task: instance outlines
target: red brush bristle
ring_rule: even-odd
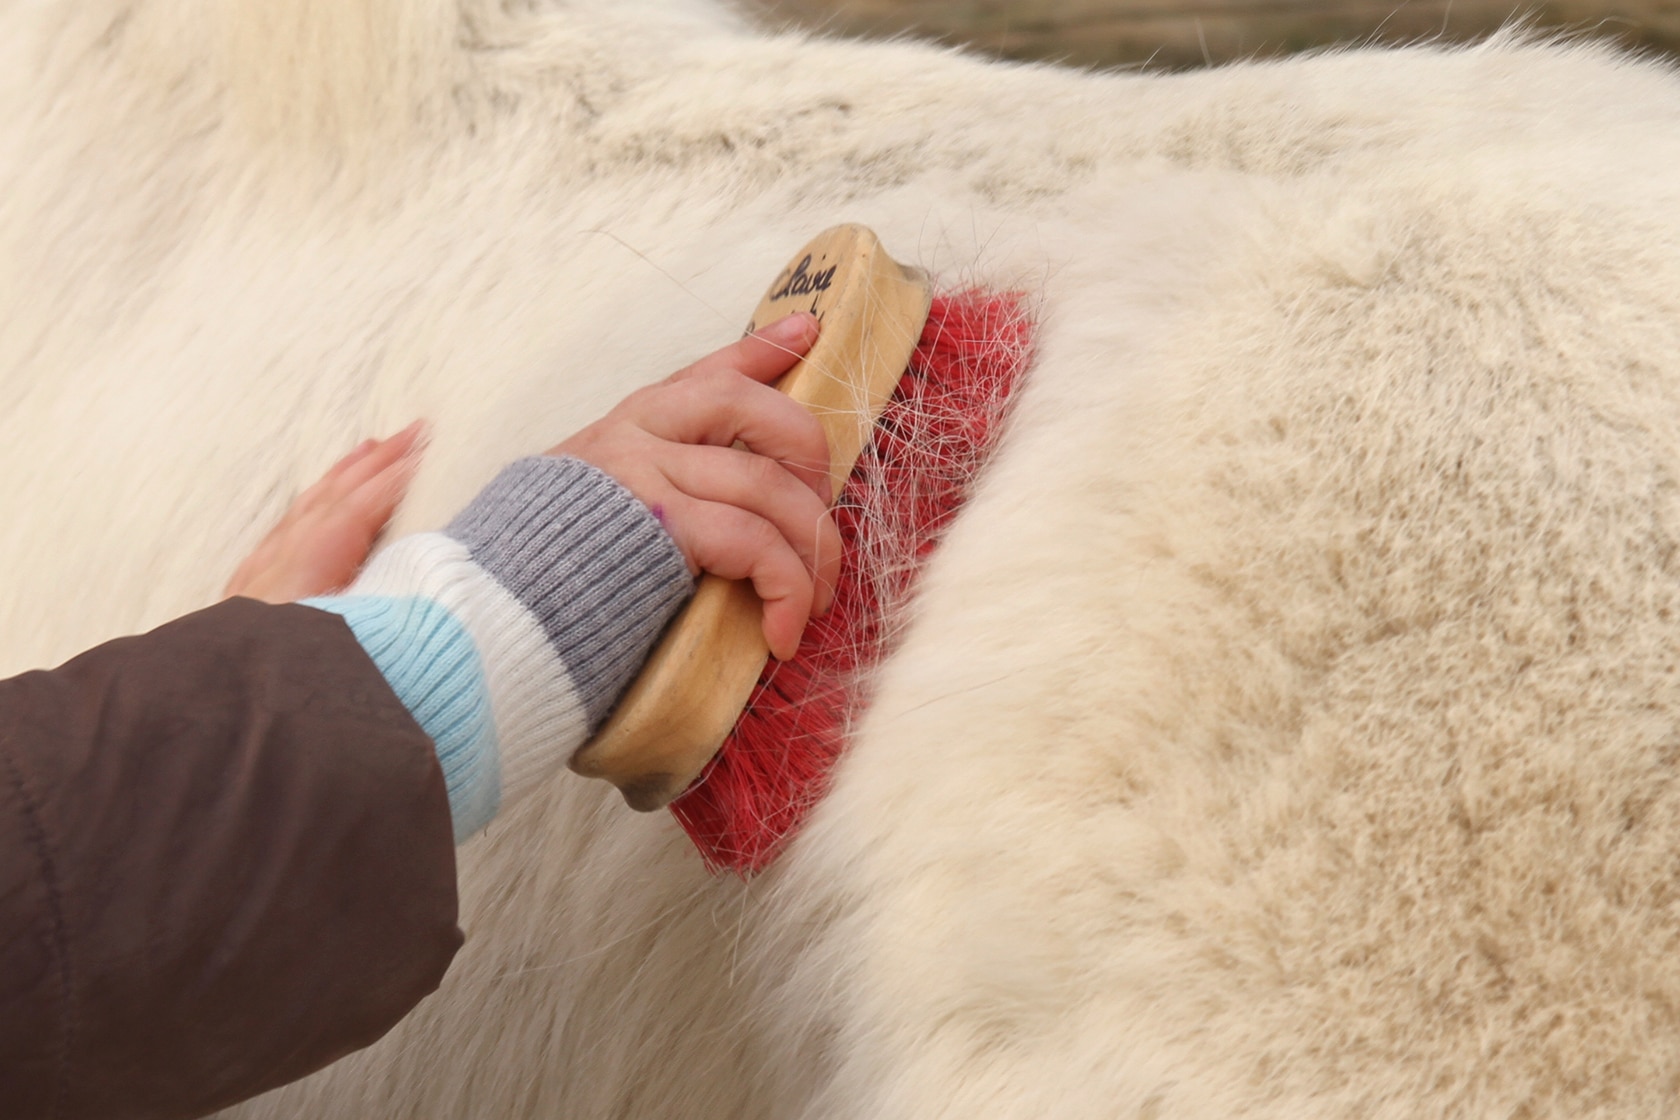
[[[826,791],[829,774],[867,700],[871,671],[895,644],[919,569],[937,545],[998,438],[1015,385],[1030,361],[1032,325],[1023,296],[969,291],[935,299],[912,361],[833,509],[846,556],[831,610],[809,624],[796,658],[770,662],[733,733],[700,779],[670,807],[711,868],[749,874],[769,864]]]

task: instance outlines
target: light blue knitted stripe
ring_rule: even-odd
[[[501,784],[498,745],[483,666],[470,635],[452,613],[433,600],[421,597],[341,596],[304,600],[304,605],[339,614],[415,720],[434,743],[444,773],[457,845],[486,826],[500,807]]]

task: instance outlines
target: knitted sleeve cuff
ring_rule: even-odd
[[[509,466],[442,532],[401,538],[371,561],[345,595],[312,601],[310,605],[340,613],[424,730],[434,739],[449,782],[458,840],[484,826],[497,809],[558,769],[608,712],[694,584],[679,549],[648,510],[612,478],[577,460],[532,457]]]
[[[636,672],[666,622],[692,591],[693,581],[680,550],[654,516],[615,479],[577,459],[540,456],[522,459],[505,468],[447,527],[448,536],[464,544],[473,560],[534,618],[570,671],[592,728],[600,723]]]
[[[433,743],[443,772],[457,845],[480,830],[496,815],[501,797],[500,757],[484,674],[474,642],[460,622],[436,601],[416,596],[399,598],[365,595],[344,595],[306,600],[301,604],[340,615],[392,690]]]

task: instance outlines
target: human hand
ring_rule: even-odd
[[[367,439],[334,465],[325,476],[296,499],[279,523],[240,566],[224,590],[224,598],[242,596],[272,603],[290,602],[339,590],[352,580],[364,564],[375,540],[393,515],[417,467],[424,425],[420,420],[385,440]]]
[[[827,611],[840,568],[840,538],[827,508],[832,500],[827,439],[815,416],[769,384],[792,367],[814,342],[819,328],[814,315],[791,315],[626,398],[605,416],[549,451],[586,461],[617,479],[659,517],[694,572],[706,571],[728,579],[749,579],[764,605],[763,632],[771,652],[781,660],[794,656],[809,616]]]

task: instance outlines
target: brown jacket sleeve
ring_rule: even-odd
[[[105,644],[59,668],[0,682],[0,1112],[7,1120],[196,1117],[306,1074],[378,1038],[437,985],[459,944],[451,819],[434,749],[338,617],[308,608],[232,600],[139,636]]]

